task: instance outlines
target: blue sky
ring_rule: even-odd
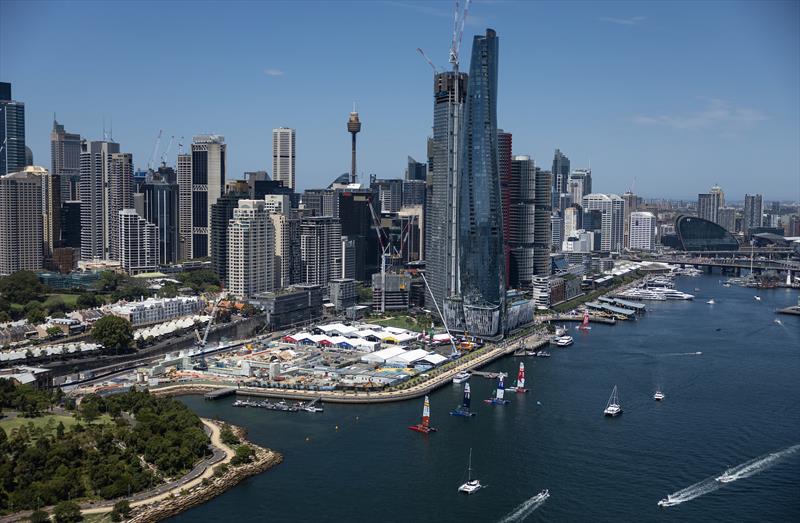
[[[162,152],[171,134],[190,144],[192,134],[223,133],[228,144],[230,176],[240,178],[245,170],[271,169],[271,129],[277,126],[297,128],[297,177],[300,188],[321,186],[349,168],[349,138],[344,124],[355,100],[364,126],[359,137],[359,171],[385,177],[402,177],[407,154],[424,162],[426,137],[432,125],[432,71],[415,50],[419,46],[440,66],[445,66],[452,28],[453,2],[373,1],[345,2],[0,2],[0,80],[12,82],[14,97],[26,103],[27,141],[40,165],[49,166],[49,135],[53,111],[68,130],[91,139],[101,139],[103,119],[113,122],[113,136],[141,167],[147,164],[159,129],[163,129]],[[556,146],[570,156],[573,168],[592,165],[596,191],[621,193],[630,188],[647,197],[693,197],[718,182],[732,200],[742,199],[745,192],[762,192],[767,199],[800,199],[800,2],[578,2],[525,2],[476,0],[471,6],[462,49],[466,69],[472,36],[492,26],[500,38],[498,123],[513,134],[514,154],[531,154],[539,165],[549,168]]]

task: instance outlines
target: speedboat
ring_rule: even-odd
[[[737,479],[736,477],[725,472],[720,476],[714,479],[717,481],[721,483],[727,483],[735,481]]]
[[[715,302],[713,298],[709,300],[705,303],[712,305],[716,303]]]
[[[665,507],[673,506],[679,503],[675,500],[672,500],[670,495],[663,499],[658,502],[658,506]]]
[[[761,297],[756,295],[755,297],[754,295],[754,299],[757,301],[761,301]]]
[[[558,347],[567,347],[573,344],[574,341],[572,337],[568,335],[558,337],[554,339],[555,343]]]
[[[454,376],[452,380],[454,384],[459,384],[464,382],[468,380],[471,376],[472,375],[467,372],[463,372],[463,371],[458,373]]]
[[[659,390],[657,390],[654,395],[653,398],[654,400],[659,401],[663,400],[665,398],[665,394]]]

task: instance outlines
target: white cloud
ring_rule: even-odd
[[[637,25],[646,20],[646,16],[635,16],[631,17],[626,17],[622,18],[616,17],[601,17],[600,20],[620,25]]]
[[[764,113],[754,109],[736,106],[725,100],[714,98],[703,98],[706,102],[706,107],[697,111],[680,114],[647,115],[643,114],[636,115],[631,118],[632,122],[643,125],[654,125],[682,129],[724,127],[730,130],[734,128],[738,130],[751,127],[757,123],[768,119]]]
[[[271,69],[266,69],[264,72],[266,75],[275,77],[284,75],[283,71],[278,69],[270,68]]]

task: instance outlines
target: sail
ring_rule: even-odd
[[[470,396],[470,387],[468,382],[466,385],[465,383],[463,402],[463,407],[469,410],[471,401]]]
[[[522,361],[520,364],[517,380],[517,385],[516,383],[517,388],[524,388],[525,386],[525,375],[524,364]]]
[[[430,410],[430,405],[428,396],[425,396],[423,409],[422,420],[422,424],[425,428],[429,426]]]
[[[499,380],[496,393],[496,398],[500,400],[504,399],[504,390],[503,375],[501,374],[499,378]]]
[[[584,312],[582,325],[583,327],[587,327],[589,323],[589,313],[587,308]]]

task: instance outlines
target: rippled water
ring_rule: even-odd
[[[516,513],[526,521],[800,521],[800,453],[791,453],[767,469],[670,508],[657,507],[659,499],[760,456],[800,443],[800,317],[778,316],[773,310],[797,303],[797,290],[762,290],[757,303],[752,289],[722,287],[717,276],[681,279],[677,287],[698,296],[693,302],[649,302],[648,311],[641,320],[610,326],[594,325],[589,333],[574,332],[575,344],[567,349],[551,348],[551,359],[525,358],[530,394],[508,394],[513,403],[505,407],[482,404],[493,388],[493,382],[477,377],[470,379],[476,418],[454,418],[447,412],[460,401],[462,385],[448,385],[431,395],[432,423],[440,432],[426,436],[405,429],[419,420],[422,399],[395,404],[358,407],[327,405],[323,414],[292,414],[231,407],[231,399],[205,403],[199,396],[183,399],[203,416],[217,417],[246,427],[252,440],[282,452],[286,459],[280,466],[247,481],[209,503],[171,519],[175,522],[248,521],[427,521],[496,522]],[[468,498],[456,491],[464,476],[470,446],[477,476],[489,487]],[[617,384],[624,414],[612,420],[601,415],[613,386]],[[510,357],[486,367],[515,374],[520,360]],[[545,487],[552,495],[543,503],[525,503]],[[659,385],[667,396],[660,404],[651,399]],[[713,296],[716,305],[704,303]]]

